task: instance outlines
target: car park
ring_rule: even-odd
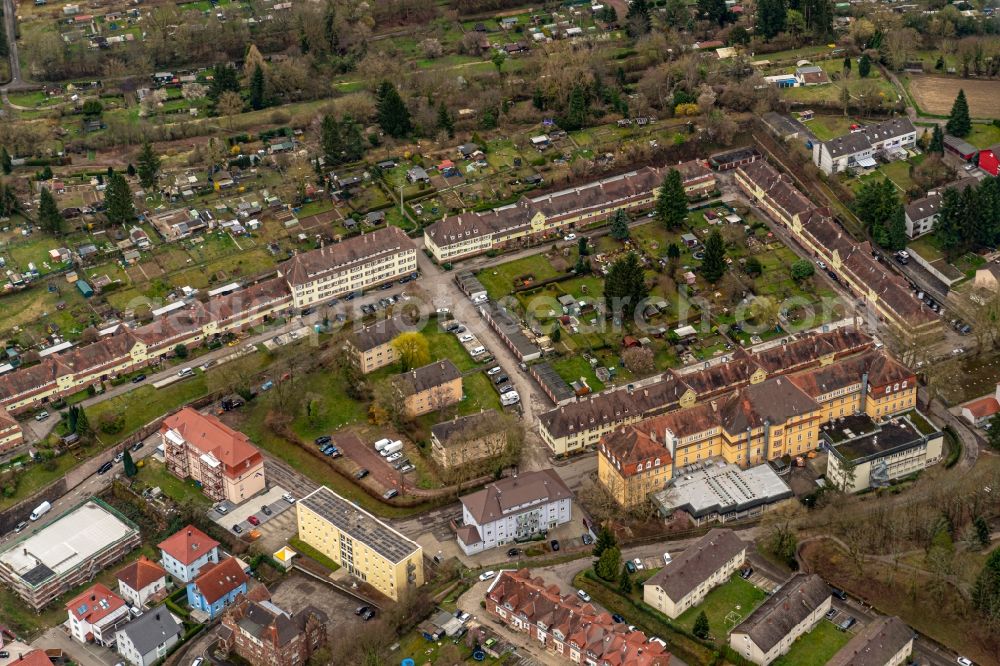
[[[35,415],[34,419],[38,422],[44,421],[45,419],[49,418],[49,413],[44,410]]]
[[[328,435],[324,435],[318,437],[314,440],[315,444],[321,446],[329,444],[332,440],[332,437]]]
[[[272,516],[273,512],[268,505],[264,504],[266,505],[262,505],[261,510],[262,513],[267,516]]]
[[[398,451],[391,454],[385,459],[389,462],[393,462],[403,457],[403,453]]]
[[[261,521],[254,515],[252,515],[247,518],[247,522],[254,526],[259,526]]]
[[[590,602],[591,598],[589,594],[581,589],[577,589],[577,596],[585,602]]]
[[[502,374],[494,380],[494,384],[499,385],[509,382],[509,377],[506,375]]]
[[[748,579],[752,575],[754,571],[752,567],[747,566],[740,570],[740,577],[744,579]]]
[[[411,464],[407,464],[403,466],[398,470],[402,473],[407,473],[415,470],[415,467]]]
[[[838,625],[838,629],[845,632],[851,628],[857,621],[853,616],[849,616]]]
[[[459,341],[463,343],[471,342],[474,338],[471,334],[467,334],[459,336]]]
[[[488,570],[479,575],[479,581],[484,581],[489,580],[496,576],[496,571]]]
[[[838,609],[832,608],[825,614],[826,619],[830,620],[831,621],[835,618],[838,613]]]
[[[843,601],[847,601],[847,595],[845,591],[839,588],[835,587],[831,587],[831,594],[837,598]]]

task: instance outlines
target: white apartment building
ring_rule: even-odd
[[[726,582],[746,559],[746,544],[730,529],[713,529],[643,584],[643,596],[645,603],[659,610],[672,619],[676,619],[688,609],[702,602],[709,591]]]
[[[294,256],[279,267],[279,273],[287,282],[292,293],[293,306],[302,308],[350,293],[357,292],[417,271],[416,250],[412,242],[400,228],[390,225],[366,234]]]
[[[66,605],[71,636],[80,643],[92,643],[105,646],[114,646],[116,630],[130,620],[129,608],[124,600],[101,583],[97,583],[70,601]]]
[[[818,142],[813,145],[813,160],[815,165],[828,175],[859,167],[868,168],[876,166],[875,156],[891,159],[902,151],[913,148],[916,143],[916,130],[909,118],[898,118],[867,126],[840,137],[824,142]]]
[[[466,554],[470,555],[531,537],[570,521],[572,517],[572,493],[554,470],[550,468],[506,478],[488,485],[480,491],[461,498],[463,510],[463,526],[458,529],[458,542]]]

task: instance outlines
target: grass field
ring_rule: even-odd
[[[992,124],[974,123],[972,126],[972,133],[965,139],[972,145],[982,149],[988,148],[1000,143],[1000,127]]]
[[[852,118],[841,115],[816,115],[812,120],[804,122],[805,126],[811,130],[820,141],[827,141],[848,133],[852,124],[855,122]]]
[[[553,266],[547,257],[537,254],[480,271],[477,276],[492,299],[497,299],[510,294],[514,291],[514,279],[526,276],[533,276],[535,282],[556,277],[560,274]],[[575,250],[571,259],[575,262]]]
[[[204,494],[192,479],[183,480],[179,479],[168,471],[164,464],[150,457],[137,462],[141,465],[136,479],[150,487],[159,487],[166,495],[182,504],[192,504],[207,507],[212,504],[212,500]]]
[[[972,80],[948,77],[915,75],[909,78],[908,89],[914,101],[923,112],[936,115],[948,115],[959,90],[964,90],[968,101],[970,113],[975,118],[1000,118],[1000,111],[996,102],[1000,97],[1000,80]]]
[[[569,384],[577,380],[581,377],[586,378],[588,386],[595,392],[600,391],[604,389],[604,385],[596,376],[588,361],[579,355],[571,355],[554,360],[550,363],[559,375]]]
[[[733,575],[729,581],[711,591],[702,603],[685,611],[677,620],[678,624],[691,631],[697,617],[703,610],[708,618],[712,634],[721,642],[724,642],[735,623],[727,623],[726,618],[731,613],[738,614],[740,622],[748,616],[767,596],[765,592],[737,575]]]
[[[774,662],[774,666],[824,666],[832,656],[850,640],[851,634],[841,631],[832,623],[824,619],[813,630],[799,638],[792,646],[789,652]]]

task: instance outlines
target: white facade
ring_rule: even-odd
[[[871,160],[878,156],[889,158],[898,151],[912,149],[916,144],[916,130],[908,119],[886,121],[825,142],[818,142],[813,145],[813,160],[815,165],[828,175],[859,166],[866,160]]]
[[[130,604],[138,608],[145,607],[147,600],[153,595],[166,587],[166,578],[164,576],[148,584],[140,590],[135,590],[121,580],[118,581],[118,591],[121,597]]]
[[[463,505],[463,519],[465,526],[475,526],[480,536],[480,542],[467,544],[459,538],[459,543],[466,555],[470,555],[514,542],[518,538],[528,537],[541,531],[552,529],[570,521],[572,517],[572,498],[565,498],[555,501],[542,503],[520,511],[514,511],[496,520],[481,525],[477,523],[474,517],[467,507]]]
[[[145,623],[135,621],[116,633],[116,649],[120,656],[129,664],[133,666],[148,666],[164,658],[170,650],[180,639],[180,624],[168,618],[169,622],[159,623],[155,622]],[[154,612],[161,613],[167,613],[166,607],[162,607]]]
[[[302,308],[350,293],[360,291],[417,271],[416,252],[415,248],[405,248],[399,252],[361,265],[356,265],[341,271],[331,273],[311,282],[293,285],[292,296],[295,307]]]
[[[180,581],[186,583],[192,581],[198,574],[201,568],[210,563],[219,563],[218,547],[216,546],[199,557],[190,563],[186,565],[173,557],[161,549],[161,564],[168,574]]]
[[[72,611],[68,612],[71,636],[81,643],[88,643],[88,633],[94,642],[101,645],[113,645],[115,640],[115,631],[123,622],[127,621],[129,614],[128,606],[124,605],[103,617],[94,624],[85,619],[77,619]]]

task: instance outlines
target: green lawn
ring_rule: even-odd
[[[965,139],[970,143],[975,146],[982,149],[988,148],[1000,142],[1000,127],[990,124],[973,123],[972,128],[972,133]]]
[[[340,568],[340,565],[296,536],[288,539],[289,546],[301,554],[310,558],[327,568],[332,572]]]
[[[827,141],[842,135],[847,134],[850,130],[850,126],[855,122],[852,118],[841,115],[817,115],[811,120],[803,123],[808,128],[822,141]]]
[[[501,409],[498,393],[494,387],[490,378],[483,373],[476,373],[463,378],[463,390],[465,398],[458,407],[458,415],[464,415],[478,412],[485,409]]]
[[[164,464],[150,457],[148,457],[138,462],[141,466],[136,479],[150,487],[158,487],[168,496],[181,504],[190,503],[196,505],[209,506],[213,503],[191,479],[183,480],[179,479],[168,471]]]
[[[208,393],[204,373],[196,370],[196,376],[177,382],[161,389],[157,389],[150,385],[143,386],[86,408],[89,421],[102,441],[108,445],[121,440],[147,423]],[[105,414],[120,414],[124,416],[124,427],[120,432],[112,434],[103,433],[100,429],[101,418]]]
[[[823,619],[813,630],[799,638],[792,646],[789,652],[774,662],[773,666],[822,666],[827,663],[829,659],[849,641],[852,635],[847,632],[842,632],[831,622]]]
[[[737,613],[741,622],[768,596],[763,590],[734,574],[728,582],[712,590],[701,604],[689,609],[677,619],[677,623],[691,631],[698,615],[702,610],[706,613],[712,633],[719,641],[724,641],[729,632],[736,623],[726,623],[726,617],[731,613]]]
[[[560,274],[547,257],[541,254],[537,254],[479,271],[477,276],[493,300],[511,294],[514,290],[514,279],[532,276],[534,282],[556,277]],[[575,249],[570,258],[570,267],[575,260]]]
[[[428,341],[432,360],[438,360],[444,358],[450,359],[460,371],[467,371],[475,368],[477,364],[468,353],[454,334],[443,331],[437,325],[436,320],[432,320],[422,332]]]
[[[580,355],[567,356],[551,361],[551,365],[562,378],[569,384],[577,380],[581,377],[586,378],[589,387],[595,392],[600,391],[604,389],[604,385],[597,377],[589,362]]]

